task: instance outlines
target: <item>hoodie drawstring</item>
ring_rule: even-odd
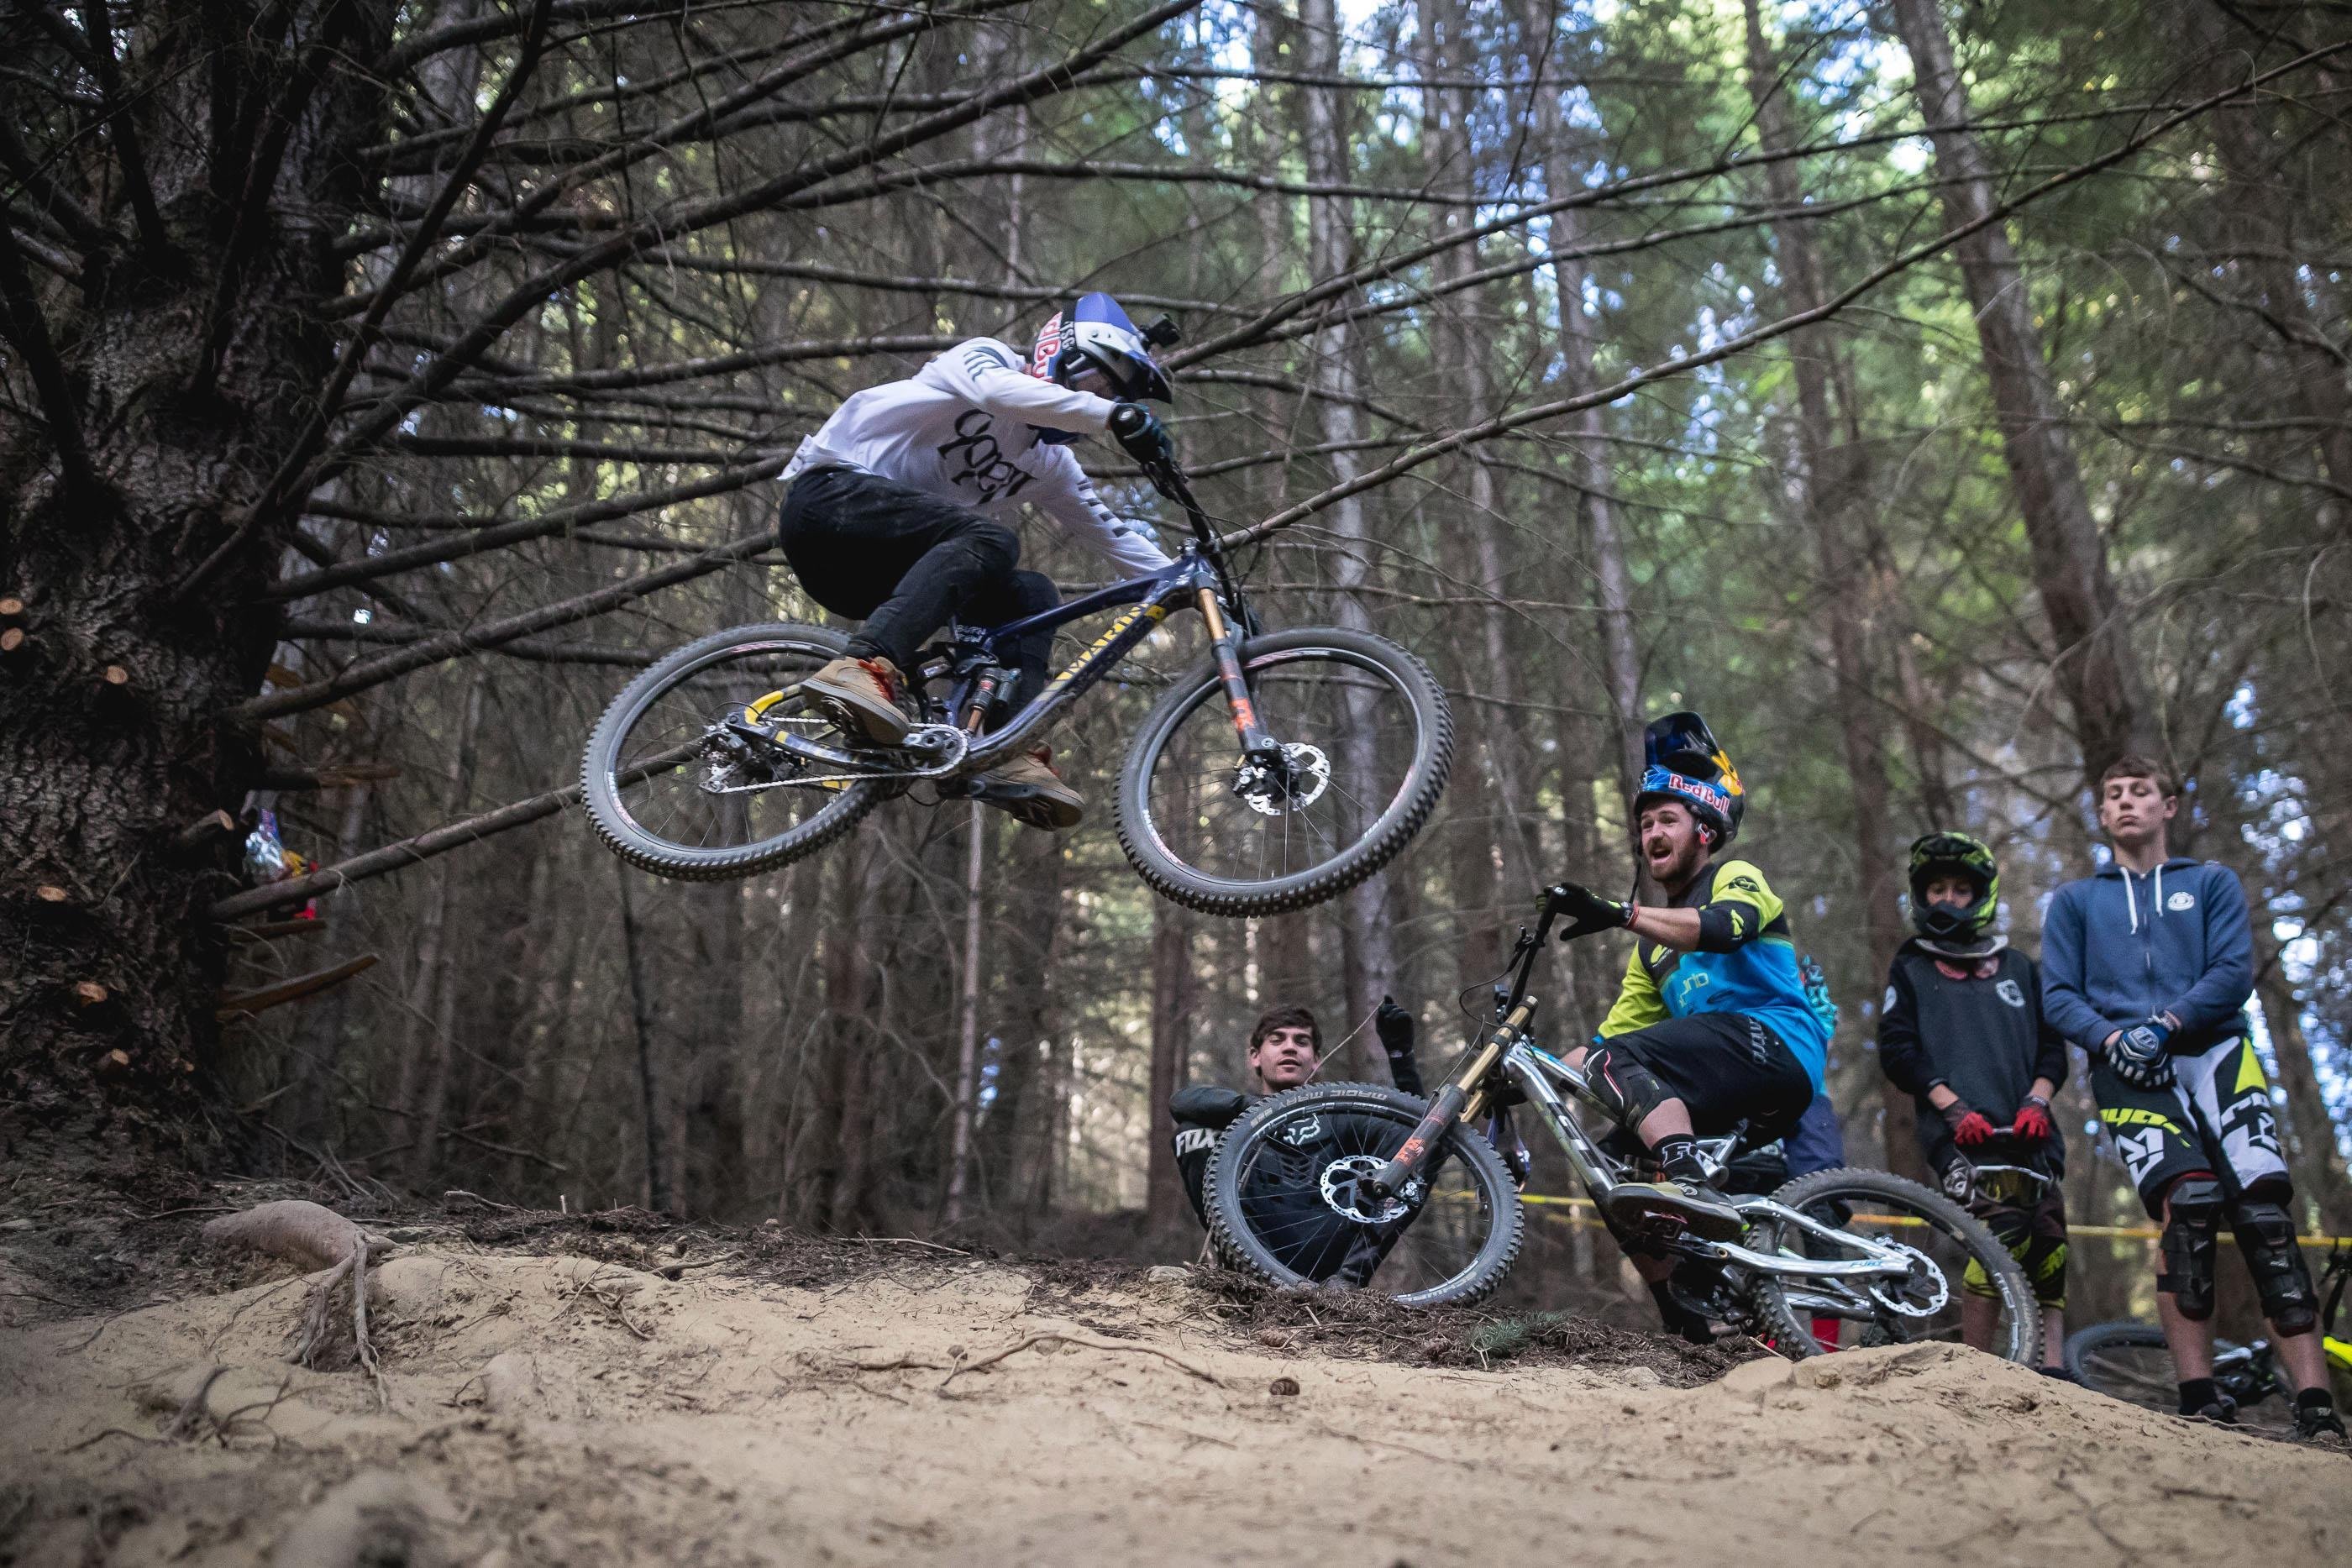
[[[2136,897],[2133,891],[2133,875],[2127,867],[2122,867],[2122,876],[2126,889],[2131,934],[2137,934],[2138,929],[2138,918]]]

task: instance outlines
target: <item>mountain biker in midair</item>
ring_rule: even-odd
[[[1349,1140],[1356,1118],[1330,1114],[1314,1123],[1310,1143],[1292,1145],[1311,1157],[1299,1162],[1299,1179],[1271,1160],[1253,1170],[1245,1199],[1264,1220],[1259,1234],[1274,1239],[1285,1266],[1308,1279],[1362,1284],[1385,1254],[1390,1237],[1344,1218],[1327,1205],[1316,1176],[1329,1156],[1318,1158],[1326,1145],[1334,1155],[1363,1145]],[[1204,1184],[1210,1160],[1225,1129],[1256,1101],[1311,1082],[1319,1064],[1321,1037],[1315,1015],[1302,1005],[1270,1008],[1258,1019],[1247,1042],[1246,1061],[1253,1094],[1216,1085],[1192,1085],[1178,1092],[1170,1102],[1177,1163],[1190,1202],[1204,1227],[1208,1224]],[[1415,1054],[1416,1028],[1413,1016],[1386,996],[1373,1019],[1396,1088],[1409,1094],[1423,1093]]]
[[[1634,803],[1642,859],[1667,901],[1661,907],[1610,899],[1571,883],[1551,893],[1569,921],[1562,940],[1622,929],[1636,936],[1618,998],[1591,1042],[1563,1059],[1582,1072],[1622,1132],[1656,1157],[1662,1179],[1622,1184],[1612,1195],[1606,1217],[1656,1298],[1667,1327],[1690,1338],[1706,1337],[1706,1322],[1669,1286],[1672,1260],[1643,1249],[1637,1233],[1664,1218],[1707,1239],[1733,1239],[1745,1230],[1743,1218],[1709,1180],[1695,1147],[1697,1136],[1725,1134],[1743,1122],[1759,1143],[1791,1129],[1822,1088],[1829,1031],[1808,999],[1783,904],[1753,862],[1718,857],[1740,828],[1747,800],[1738,772],[1698,714],[1683,712],[1654,721],[1645,734],[1646,766]]]
[[[913,377],[854,393],[802,446],[782,476],[789,486],[779,519],[779,544],[804,590],[829,612],[863,622],[845,653],[804,682],[803,692],[850,732],[887,745],[904,740],[916,717],[906,680],[925,641],[959,615],[992,626],[1052,609],[1061,601],[1050,579],[1018,568],[1020,543],[1004,518],[1027,503],[1129,577],[1170,564],[1145,525],[1118,518],[1102,501],[1067,446],[1084,436],[1108,431],[1138,457],[1166,460],[1173,455],[1165,429],[1143,400],[1172,401],[1165,375],[1151,352],[1161,329],[1147,337],[1108,293],[1088,293],[1047,322],[1027,357],[996,339],[974,338],[935,358]],[[1034,827],[1066,830],[1083,819],[1084,798],[1052,768],[1043,747],[1014,757],[981,776],[982,797]],[[1015,679],[1003,696],[1006,712],[1043,687],[1051,647],[1050,630],[1014,645]]]
[[[2346,1436],[2327,1379],[2315,1287],[2298,1243],[2290,1184],[2266,1081],[2243,1015],[2254,978],[2249,911],[2242,887],[2227,867],[2169,854],[2168,827],[2179,808],[2179,788],[2160,761],[2128,754],[2103,771],[2096,805],[2114,855],[2095,875],[2058,888],[2044,921],[2043,1004],[2054,1025],[2093,1056],[2092,1087],[2100,1114],[2152,1218],[2161,1222],[2157,1292],[2159,1319],[2176,1365],[2180,1415],[2232,1423],[2236,1406],[2212,1379],[2212,1317],[2220,1225],[2228,1220],[2252,1280],[2283,1368],[2295,1385],[2295,1424],[2303,1437]]]
[[[1947,831],[1918,838],[1909,852],[1910,913],[1916,932],[1892,960],[1878,1035],[1879,1062],[1891,1082],[1915,1097],[1920,1153],[1947,1188],[1994,1233],[2024,1270],[2043,1315],[2044,1373],[2063,1378],[2068,1236],[2063,1190],[2064,1141],[2051,1113],[2051,1101],[2068,1073],[2065,1040],[2043,1015],[2040,975],[2034,961],[1992,930],[2000,907],[1999,865],[1989,846],[1965,834]],[[2034,1195],[1971,1196],[1970,1161],[2030,1165],[2051,1179]],[[1989,1350],[1995,1335],[1997,1298],[1981,1270],[1972,1265],[1963,1287],[1962,1335],[1968,1344]]]

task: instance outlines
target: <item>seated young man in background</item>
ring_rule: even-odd
[[[1175,1154],[1188,1197],[1205,1228],[1207,1219],[1204,1183],[1212,1156],[1225,1129],[1257,1100],[1309,1083],[1317,1074],[1321,1047],[1320,1029],[1310,1009],[1296,1005],[1270,1008],[1257,1019],[1247,1044],[1246,1060],[1253,1094],[1217,1085],[1194,1085],[1177,1092],[1171,1103]],[[1317,1176],[1331,1158],[1365,1145],[1354,1116],[1322,1117],[1318,1139],[1299,1147],[1309,1158],[1298,1163],[1305,1175],[1297,1180],[1268,1161],[1250,1175],[1252,1204],[1272,1207],[1265,1234],[1281,1235],[1285,1265],[1311,1280],[1348,1279],[1358,1270],[1367,1278],[1383,1248],[1370,1252],[1355,1244],[1368,1237],[1364,1228],[1340,1216],[1326,1204]],[[1374,1020],[1396,1087],[1410,1094],[1423,1092],[1414,1054],[1415,1021],[1392,998],[1384,997]]]

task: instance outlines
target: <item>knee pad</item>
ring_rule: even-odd
[[[2209,1176],[2189,1176],[2176,1181],[2168,1198],[2170,1218],[2162,1233],[2159,1249],[2166,1267],[2157,1284],[2159,1291],[2174,1295],[2176,1308],[2184,1318],[2199,1322],[2210,1319],[2213,1310],[2215,1267],[2219,1225],[2225,1201],[2219,1181]]]
[[[1613,1051],[1605,1044],[1590,1052],[1584,1069],[1588,1083],[1605,1110],[1628,1133],[1636,1133],[1641,1123],[1664,1102],[1674,1097],[1648,1069],[1625,1051]]]
[[[2242,1199],[2235,1207],[2231,1217],[2242,1251],[2254,1281],[2262,1309],[2282,1334],[2295,1335],[2309,1332],[2317,1322],[2315,1290],[2296,1240],[2296,1226],[2282,1205],[2265,1200]]]

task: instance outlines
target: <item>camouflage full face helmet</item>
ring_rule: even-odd
[[[1920,936],[1935,942],[1960,945],[1975,944],[1986,936],[1998,912],[1999,875],[1997,862],[1989,847],[1970,835],[1948,831],[1921,836],[1911,847],[1909,865],[1911,919]],[[1931,904],[1925,896],[1928,883],[1941,875],[1964,877],[1974,890],[1974,899],[1966,905]]]

